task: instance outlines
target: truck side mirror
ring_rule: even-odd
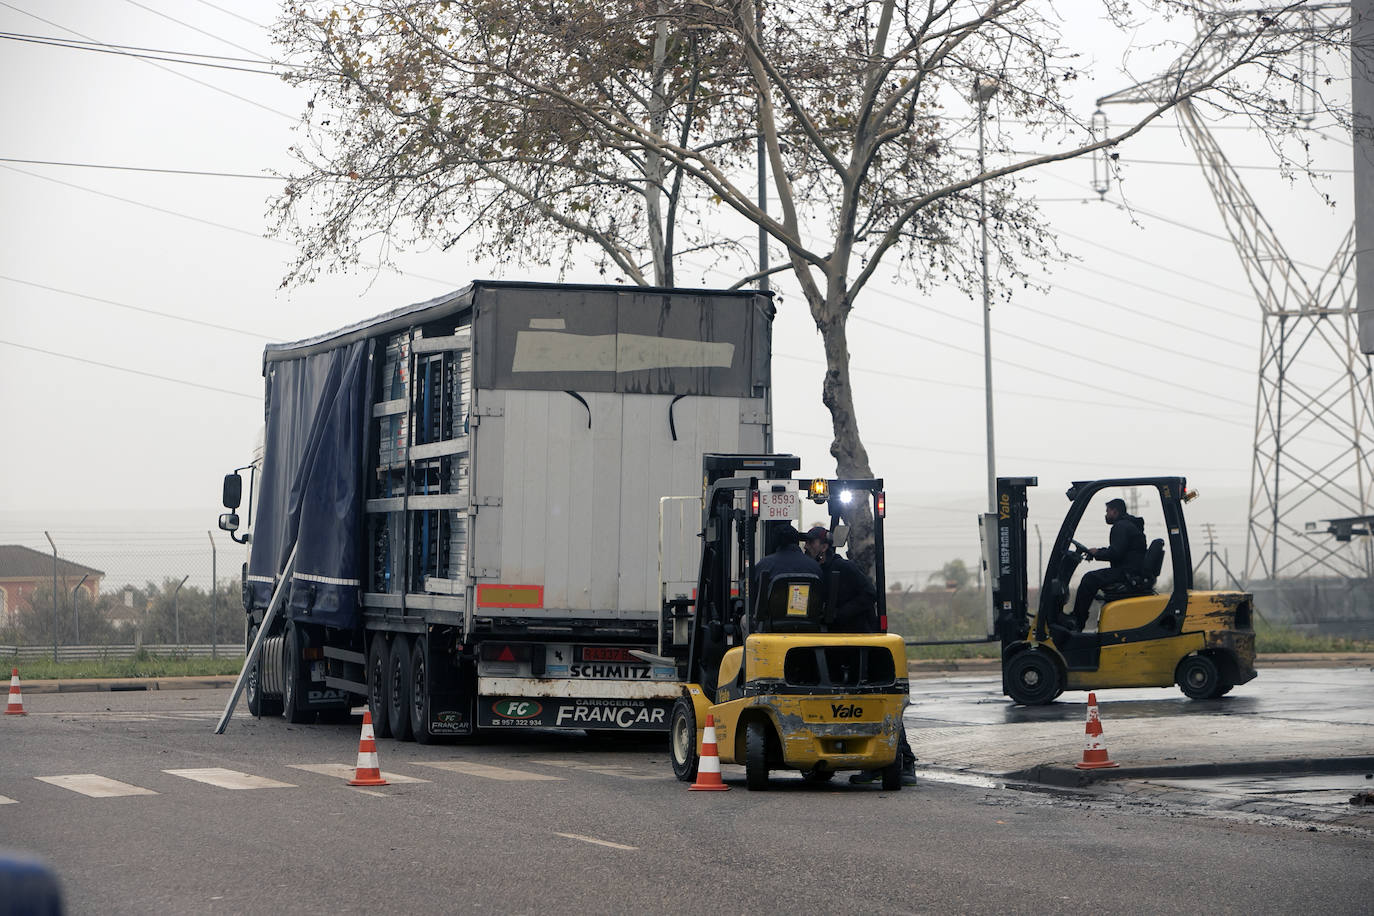
[[[242,487],[242,480],[238,473],[231,473],[224,476],[222,502],[223,506],[231,510],[237,509],[241,505]],[[225,530],[235,530],[224,527],[224,516],[221,516],[221,527]]]

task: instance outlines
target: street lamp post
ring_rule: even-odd
[[[981,233],[981,275],[982,279],[985,388],[988,512],[997,513],[992,372],[990,321],[990,289],[988,269],[988,241],[986,195],[986,182],[979,182],[979,218]],[[985,172],[985,148],[984,125],[988,103],[999,90],[999,83],[991,77],[979,77],[974,83],[973,96],[978,104],[978,170],[980,175]]]
[[[58,555],[55,543],[46,530],[44,533],[52,548],[53,554],[53,656],[54,665],[58,660],[58,586],[57,582],[58,574]]]

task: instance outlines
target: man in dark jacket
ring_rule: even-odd
[[[797,573],[808,573],[821,578],[822,571],[817,562],[801,550],[799,544],[804,538],[792,525],[784,525],[774,535],[776,546],[773,552],[755,564],[750,581],[750,601],[756,603],[767,599],[767,595],[760,594],[760,589],[765,588],[772,579],[782,575]]]
[[[871,633],[878,632],[876,605],[877,594],[874,583],[855,563],[836,554],[827,529],[822,526],[815,526],[806,533],[806,553],[820,565],[824,590],[828,601],[834,601],[834,610],[829,628],[831,632]]]
[[[871,579],[853,562],[836,554],[827,528],[817,525],[806,533],[806,553],[819,563],[823,572],[823,584],[828,600],[834,601],[836,610],[829,628],[831,632],[879,633],[877,613],[876,588]],[[903,786],[916,786],[915,764],[916,760],[903,725],[900,734],[899,754],[902,762],[901,777]],[[851,775],[850,782],[854,784],[867,784],[877,781],[881,774],[876,770]]]
[[[1110,568],[1090,571],[1081,579],[1072,617],[1080,632],[1086,625],[1091,604],[1098,591],[1104,586],[1134,580],[1144,575],[1147,550],[1143,519],[1127,514],[1124,500],[1117,498],[1106,502],[1105,522],[1110,526],[1109,546],[1088,550],[1087,555],[1095,560],[1110,560]]]

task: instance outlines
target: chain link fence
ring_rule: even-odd
[[[156,528],[105,530],[95,526],[55,527],[38,531],[0,527],[0,655],[23,654],[42,647],[59,657],[79,651],[73,658],[126,657],[142,649],[157,655],[187,657],[200,654],[222,656],[244,652],[244,617],[241,601],[240,569],[246,550],[219,531]]]

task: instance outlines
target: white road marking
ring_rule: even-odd
[[[88,796],[97,798],[148,795],[157,795],[155,791],[135,786],[95,774],[70,774],[72,775],[34,777],[38,780]]]
[[[676,777],[669,775],[653,775],[640,772],[630,766],[610,764],[587,764],[575,761],[563,759],[538,759],[529,762],[541,765],[566,768],[629,779],[650,780],[657,780]]]
[[[379,792],[361,788],[359,787],[354,787],[354,790],[362,794],[366,794],[372,796],[382,798],[390,797],[387,793]]]
[[[356,766],[345,764],[329,764],[304,764],[288,765],[293,768],[328,776],[350,780],[354,778],[357,770]],[[427,783],[429,780],[382,771],[380,775],[389,782],[396,783]]]
[[[616,849],[632,851],[637,850],[637,847],[585,836],[573,834],[556,832],[555,835],[571,839],[603,846]]]
[[[16,804],[18,802],[16,800],[4,796],[0,796],[0,805],[12,804]]]
[[[491,779],[506,781],[562,781],[563,777],[555,776],[462,761],[419,762],[419,765]]]
[[[983,775],[921,768],[918,770],[921,779],[932,781],[982,788],[1001,788],[1006,782],[1005,778],[1000,781]]]
[[[289,788],[295,785],[228,769],[216,767],[212,768],[170,769],[162,771],[168,774],[232,790],[241,790],[271,788]]]

